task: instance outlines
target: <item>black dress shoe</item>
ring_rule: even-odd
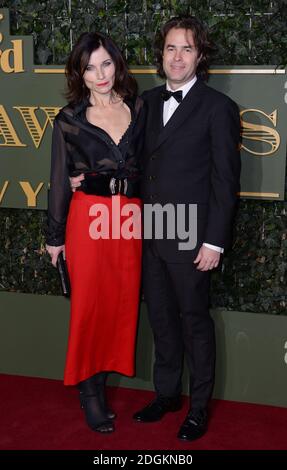
[[[181,440],[188,441],[192,441],[197,439],[201,437],[206,433],[207,429],[207,414],[206,410],[198,410],[194,411],[190,411],[184,421],[178,433],[177,437]]]
[[[140,411],[133,415],[133,419],[139,422],[153,422],[161,420],[167,412],[174,412],[180,410],[182,406],[181,396],[171,397],[165,397],[160,395]]]

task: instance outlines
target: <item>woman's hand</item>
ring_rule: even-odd
[[[50,255],[53,266],[56,267],[57,261],[57,259],[59,255],[63,250],[64,254],[64,258],[65,256],[65,245],[58,246],[54,246],[46,245],[46,250],[49,254]]]
[[[81,180],[82,182],[85,178],[84,174],[83,173],[76,177],[69,177],[71,189],[74,193],[76,190],[76,188],[81,186]]]

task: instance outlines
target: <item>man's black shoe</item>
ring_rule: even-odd
[[[192,441],[197,439],[201,437],[206,433],[207,429],[207,412],[204,410],[198,410],[194,411],[190,411],[184,421],[178,433],[177,437],[182,440],[187,441]]]
[[[140,411],[133,415],[133,419],[139,422],[153,422],[161,420],[167,412],[174,412],[180,410],[182,406],[181,396],[171,397],[165,397],[160,395]]]

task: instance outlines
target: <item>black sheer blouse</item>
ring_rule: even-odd
[[[48,245],[59,246],[65,244],[65,228],[72,192],[70,187],[69,176],[76,176],[82,173],[94,172],[98,174],[108,175],[120,178],[138,177],[140,173],[140,157],[143,135],[144,118],[143,113],[143,101],[139,98],[124,100],[131,110],[131,123],[118,144],[102,129],[88,122],[86,118],[86,110],[90,103],[84,103],[74,108],[68,105],[61,109],[54,122],[52,141],[50,188],[48,196],[48,224],[46,232],[46,241]]]

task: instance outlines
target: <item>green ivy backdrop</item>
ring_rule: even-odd
[[[198,15],[209,26],[212,36],[218,47],[214,63],[218,65],[242,65],[246,64],[277,65],[287,64],[287,39],[286,35],[287,13],[286,1],[209,0],[195,1],[175,0],[165,1],[147,0],[143,1],[83,0],[16,0],[0,1],[0,7],[10,8],[12,35],[33,35],[35,47],[35,64],[63,64],[77,36],[83,31],[96,30],[107,32],[120,44],[130,65],[153,65],[152,43],[154,35],[162,22],[174,15],[188,12]],[[287,259],[286,202],[270,202],[241,200],[235,226],[233,251],[226,254],[221,270],[213,275],[211,306],[232,310],[287,315],[286,275]],[[57,272],[51,266],[44,250],[43,228],[47,217],[44,211],[30,210],[0,209],[0,290],[44,294],[60,294]]]

